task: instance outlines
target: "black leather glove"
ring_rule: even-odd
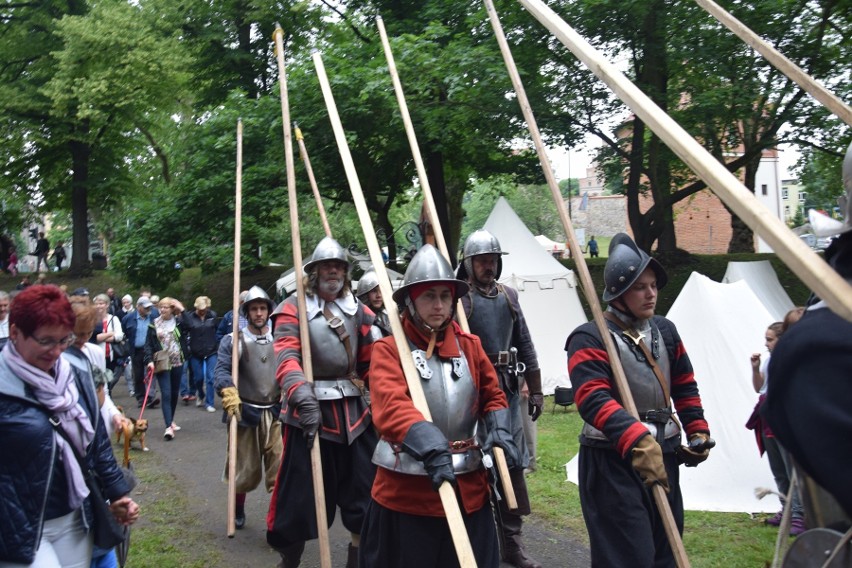
[[[443,432],[431,422],[421,421],[413,424],[406,435],[402,445],[403,450],[416,459],[422,461],[431,481],[434,490],[438,491],[445,480],[455,485],[456,482],[449,443]]]
[[[506,457],[507,465],[510,469],[520,467],[521,463],[520,452],[515,444],[511,429],[511,418],[509,408],[488,412],[485,416],[485,421],[487,432],[487,436],[482,449],[487,452],[491,451],[495,445],[503,449]]]
[[[689,467],[696,467],[707,459],[711,448],[715,447],[715,441],[706,433],[700,432],[689,435],[689,442],[688,446],[680,446],[674,449],[679,461]]]
[[[527,371],[524,376],[525,381],[529,392],[528,405],[528,410],[532,421],[536,421],[540,416],[542,412],[544,404],[544,399],[541,384],[541,371],[537,369],[533,371]]]
[[[295,407],[298,416],[299,424],[305,437],[308,449],[312,449],[316,435],[319,429],[321,421],[321,416],[318,401],[314,392],[314,388],[312,383],[305,381],[291,393],[287,401],[289,406]]]

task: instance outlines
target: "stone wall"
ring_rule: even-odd
[[[588,197],[584,206],[582,197],[573,197],[571,201],[572,221],[575,228],[582,228],[586,230],[587,239],[594,235],[611,236],[617,233],[627,231],[626,199],[620,195],[613,196],[602,196]]]

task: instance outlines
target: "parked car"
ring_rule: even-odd
[[[825,250],[830,244],[832,240],[832,237],[817,237],[809,232],[804,234],[800,235],[800,239],[801,239],[811,248],[815,250]]]

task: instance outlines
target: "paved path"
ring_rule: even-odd
[[[261,487],[248,494],[246,505],[247,523],[244,529],[237,531],[234,538],[227,538],[225,525],[227,484],[221,481],[226,455],[227,431],[221,420],[221,412],[209,413],[192,405],[186,407],[180,402],[174,419],[182,428],[170,443],[163,440],[164,425],[160,408],[148,409],[144,413],[151,423],[147,443],[151,450],[145,457],[146,464],[151,464],[154,468],[177,478],[182,489],[188,496],[192,515],[199,519],[201,525],[193,545],[202,549],[219,548],[224,567],[274,567],[280,558],[266,543],[265,519],[270,497]],[[586,546],[568,539],[565,535],[552,532],[537,521],[533,515],[525,525],[525,540],[528,550],[534,551],[534,555],[546,568],[567,568],[590,566],[589,553]],[[349,535],[338,519],[329,530],[333,566],[342,568],[345,564]],[[308,542],[301,566],[305,568],[319,568],[319,555],[316,542]],[[117,403],[131,409],[130,416],[138,414],[135,402],[128,397],[123,382],[115,388],[114,397]],[[139,498],[142,507],[150,497],[143,494]],[[133,550],[127,568],[133,568]],[[504,563],[501,568],[511,566]]]

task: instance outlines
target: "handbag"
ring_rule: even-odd
[[[155,372],[159,373],[171,370],[171,364],[168,350],[161,350],[153,353],[153,361],[155,365]]]
[[[60,421],[53,416],[49,421],[53,427],[66,441],[72,449],[83,474],[86,485],[90,492],[89,499],[94,521],[91,528],[94,538],[94,544],[98,547],[104,549],[111,549],[124,542],[128,528],[120,524],[112,513],[100,485],[100,480],[96,473],[89,468],[63,429],[59,427]]]
[[[116,360],[117,359],[128,358],[130,355],[130,347],[126,337],[119,342],[114,342],[110,344],[112,352]]]

